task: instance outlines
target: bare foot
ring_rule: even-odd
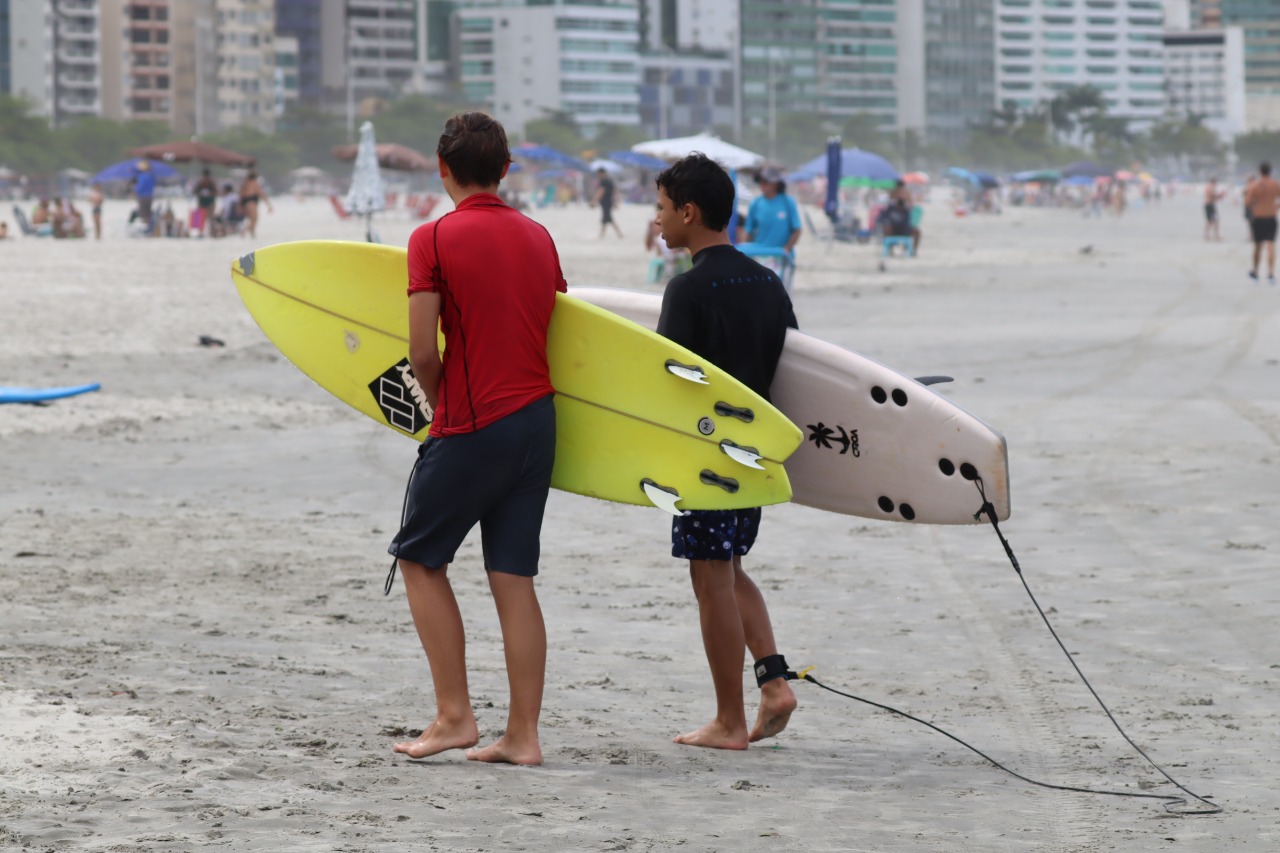
[[[474,719],[450,727],[438,720],[432,723],[413,741],[394,744],[394,751],[416,759],[422,758],[452,749],[461,749],[473,746],[478,742],[478,730]]]
[[[754,742],[777,735],[786,728],[790,718],[798,703],[793,691],[784,679],[773,679],[765,684],[761,691],[761,701],[756,722],[750,734],[750,742]]]
[[[510,743],[505,735],[497,741],[485,747],[469,749],[465,755],[470,760],[491,763],[506,763],[531,766],[542,764],[542,756],[539,744],[535,741],[531,744]]]
[[[687,745],[710,748],[740,750],[745,750],[748,746],[747,732],[744,725],[739,729],[726,727],[717,720],[714,720],[703,727],[695,731],[680,735],[674,738],[674,742]]]

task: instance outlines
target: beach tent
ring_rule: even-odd
[[[858,148],[845,148],[840,153],[840,178],[842,186],[869,186],[885,188],[892,188],[901,177],[895,168],[881,156]],[[823,154],[806,163],[802,167],[784,176],[789,181],[809,180],[828,174],[828,154]]]
[[[665,169],[668,165],[667,161],[658,158],[632,151],[616,151],[608,154],[608,159],[616,163],[629,167],[652,171],[659,171]]]
[[[139,159],[131,158],[106,167],[91,177],[90,182],[97,183],[128,182],[137,176]],[[150,167],[158,183],[177,183],[183,180],[182,174],[172,167],[162,162],[156,162]]]
[[[252,167],[256,162],[256,158],[203,142],[189,140],[150,145],[132,149],[128,152],[131,156],[147,158],[171,163],[176,162],[184,163],[196,160],[209,165]]]
[[[694,152],[701,152],[727,169],[733,170],[759,168],[767,161],[764,156],[724,141],[710,133],[702,133],[694,136],[647,141],[633,145],[631,151],[666,161],[674,161]]]

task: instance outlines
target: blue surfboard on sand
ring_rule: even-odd
[[[75,396],[100,389],[99,382],[75,386],[40,388],[14,387],[0,386],[0,403],[38,403]]]

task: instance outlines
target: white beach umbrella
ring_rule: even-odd
[[[350,214],[362,215],[366,218],[367,238],[368,242],[376,242],[372,232],[371,223],[373,214],[386,208],[386,190],[381,175],[376,148],[376,143],[373,124],[366,120],[360,127],[360,139],[358,144],[350,189],[344,201],[344,207]]]
[[[649,141],[632,146],[632,151],[670,161],[678,159],[694,152],[700,152],[729,169],[749,169],[761,166],[765,163],[765,157],[722,140],[710,133],[702,133],[695,136]]]

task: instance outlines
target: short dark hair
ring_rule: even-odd
[[[1260,164],[1259,169],[1261,175],[1265,176],[1269,176],[1271,173],[1271,165],[1269,161],[1264,161]]]
[[[657,175],[655,182],[658,188],[663,189],[677,208],[693,202],[701,212],[704,226],[713,231],[723,231],[728,225],[732,212],[735,195],[735,187],[728,174],[719,164],[700,152],[694,152],[679,160]]]
[[[501,181],[504,167],[510,162],[510,152],[504,128],[498,120],[483,112],[475,111],[456,114],[447,120],[436,149],[437,155],[444,160],[457,183],[462,186],[484,187],[496,185]]]

